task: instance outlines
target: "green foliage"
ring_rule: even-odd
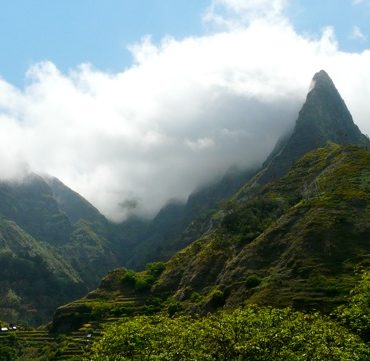
[[[225,215],[222,221],[222,226],[224,230],[233,234],[238,234],[249,241],[252,240],[271,224],[273,220],[280,216],[285,209],[286,211],[286,206],[280,198],[268,197],[257,197],[246,203],[231,202],[226,205],[225,210]]]
[[[0,338],[0,361],[12,361],[16,359],[17,354],[17,350],[19,347],[18,341],[15,335],[13,334],[9,334],[5,335],[1,335]]]
[[[13,222],[0,218],[0,242],[1,246],[0,257],[0,317],[12,323],[27,323],[38,324],[49,320],[57,306],[74,296],[80,296],[84,289],[78,276],[67,262],[49,245],[33,238]]]
[[[136,272],[132,271],[128,271],[122,276],[121,281],[126,286],[134,288],[136,285],[137,276]]]
[[[179,302],[173,301],[169,303],[167,310],[169,317],[172,317],[177,313],[183,310],[183,307],[181,303]]]
[[[213,307],[216,308],[221,307],[223,306],[225,302],[226,296],[224,292],[218,288],[216,288],[212,290],[209,296],[209,299],[208,304]]]
[[[4,298],[1,303],[2,305],[10,307],[19,306],[22,300],[12,289],[9,289],[6,294]]]
[[[163,262],[151,262],[153,263],[148,263],[146,267],[147,273],[153,276],[154,278],[158,278],[164,270],[165,268],[165,263]]]
[[[248,289],[249,288],[254,288],[258,286],[261,282],[262,281],[260,277],[257,275],[253,274],[248,276],[245,283]]]
[[[136,272],[131,270],[127,270],[124,274],[121,279],[122,284],[132,289],[137,292],[145,292],[150,290],[150,289],[157,280],[165,268],[165,264],[162,262],[156,262],[154,263],[149,263],[145,271],[141,272]]]
[[[340,322],[345,326],[361,336],[365,341],[370,341],[370,269],[362,274],[361,280],[351,293],[348,304],[340,306],[336,311],[335,315]]]
[[[194,318],[187,316],[172,318],[162,315],[150,316],[139,316],[120,323],[108,326],[105,330],[102,338],[93,344],[92,352],[88,359],[95,361],[151,360],[192,360],[196,361],[225,360],[242,360],[255,361],[265,360],[282,361],[365,360],[370,356],[369,350],[361,340],[334,322],[317,314],[309,315],[287,309],[281,309],[248,307],[243,309],[237,309],[231,312],[224,311],[201,318]]]
[[[283,307],[289,306],[306,309],[319,309],[329,313],[343,301],[356,280],[352,270],[358,265],[370,261],[370,174],[370,151],[357,147],[332,144],[324,148],[320,148],[306,154],[292,166],[288,174],[263,186],[258,185],[255,178],[232,199],[224,203],[214,220],[212,229],[170,260],[158,283],[158,290],[182,296],[187,287],[205,295],[210,288],[228,289],[226,304],[241,305],[246,299],[250,303],[268,304]],[[204,306],[208,306],[206,296]],[[249,278],[253,274],[259,277]]]

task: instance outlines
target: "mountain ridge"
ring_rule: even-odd
[[[329,311],[338,304],[344,302],[344,297],[355,282],[354,270],[356,266],[369,264],[370,240],[370,188],[370,164],[369,141],[359,130],[333,83],[326,73],[320,72],[314,76],[315,86],[310,91],[299,115],[293,132],[269,158],[264,167],[233,196],[211,215],[212,227],[165,263],[164,268],[159,277],[144,294],[147,299],[164,298],[163,308],[173,309],[174,301],[177,308],[193,312],[207,312],[222,306],[233,307],[245,302],[316,309]],[[114,285],[119,285],[120,279],[126,279],[126,270],[121,270],[106,278],[105,285],[112,279],[111,292],[124,296]],[[66,309],[59,309],[54,319],[55,324],[65,315]],[[105,300],[96,297],[100,292],[91,294],[91,299],[99,303]],[[139,280],[146,277],[144,272],[129,277]],[[332,126],[339,123],[345,134]],[[318,137],[314,143],[308,140],[313,136]],[[68,324],[68,318],[63,320]]]
[[[370,151],[354,146],[341,146],[333,144],[310,152],[297,162],[286,176],[265,186],[259,193],[244,201],[233,199],[221,209],[218,215],[220,219],[215,228],[179,252],[167,262],[161,265],[161,272],[154,278],[146,271],[135,273],[122,269],[108,274],[98,289],[84,298],[58,309],[55,314],[52,326],[53,331],[79,328],[84,322],[103,322],[111,317],[129,316],[131,311],[125,308],[119,310],[113,307],[116,301],[128,298],[147,306],[136,309],[138,313],[155,312],[162,310],[205,314],[220,307],[232,308],[245,303],[329,312],[345,301],[346,297],[357,281],[356,267],[370,267]],[[81,324],[78,320],[83,309],[84,315]],[[98,309],[105,310],[97,317]],[[341,183],[336,187],[338,177]]]
[[[301,159],[309,150],[334,147],[334,143],[345,144],[354,143],[365,149],[370,143],[354,123],[352,117],[329,76],[321,70],[313,79],[314,83],[300,112],[295,127],[291,133],[276,146],[260,171],[248,170],[227,173],[222,179],[190,195],[187,204],[170,204],[163,208],[151,223],[133,218],[121,224],[112,224],[91,204],[56,178],[31,175],[22,181],[11,184],[7,182],[0,183],[0,215],[5,222],[13,221],[20,241],[24,232],[28,238],[30,247],[38,242],[45,247],[46,264],[57,264],[62,259],[65,263],[65,270],[71,269],[73,273],[63,276],[66,280],[76,278],[84,290],[96,287],[101,277],[114,268],[121,266],[140,268],[146,263],[152,261],[168,261],[167,268],[176,260],[187,259],[183,273],[191,278],[184,277],[176,271],[163,283],[169,268],[164,271],[158,282],[162,282],[163,290],[170,289],[179,301],[186,300],[191,292],[202,292],[211,304],[212,295],[197,286],[202,286],[206,280],[211,291],[224,285],[217,283],[218,278],[228,280],[223,283],[232,284],[233,272],[227,270],[227,264],[236,264],[235,268],[242,267],[243,262],[233,263],[230,257],[233,251],[240,252],[264,233],[287,212],[293,212],[295,203],[304,199],[303,194],[320,194],[319,182],[308,178],[303,185],[296,180],[300,187],[299,192],[293,184],[289,185],[296,197],[292,199],[285,193],[272,196],[268,191],[298,162],[303,168]],[[267,270],[260,270],[255,274],[245,274],[244,277],[266,278]],[[335,158],[333,150],[317,151],[317,162],[321,163],[320,156],[328,152]],[[225,303],[233,303],[227,292],[231,290],[227,287],[223,290],[217,289],[225,294]],[[199,273],[194,273],[186,267],[192,263]],[[360,197],[352,199],[354,203],[368,202]],[[23,261],[22,251],[14,255]],[[74,297],[67,292],[65,302]],[[329,164],[333,159],[323,156]],[[75,297],[80,296],[80,291],[76,290]],[[39,254],[36,248],[31,253]],[[155,294],[162,288],[158,285]],[[198,253],[204,257],[199,260]],[[272,238],[266,234],[266,239]],[[213,255],[214,259],[207,257]]]

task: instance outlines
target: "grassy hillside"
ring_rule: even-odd
[[[58,308],[55,314],[51,328],[52,333],[64,332],[68,332],[84,327],[85,324],[95,325],[95,329],[100,329],[105,323],[115,321],[122,317],[131,316],[139,314],[151,314],[159,311],[167,304],[164,298],[151,293],[152,286],[157,282],[160,275],[164,271],[165,264],[160,262],[148,264],[146,269],[141,272],[136,272],[125,269],[117,269],[109,273],[102,281],[98,288],[90,293],[85,297]]]
[[[51,190],[47,183],[39,176],[35,174],[31,174],[20,180],[4,182],[0,182],[0,215],[5,218],[14,221],[24,230],[35,238],[53,245],[62,245],[68,240],[68,236],[72,230],[72,225],[65,213],[60,210]]]
[[[352,146],[340,146],[333,144],[309,153],[296,163],[288,174],[279,180],[255,190],[253,197],[247,198],[238,194],[213,216],[214,229],[168,260],[154,284],[147,284],[143,293],[133,281],[134,298],[140,296],[140,301],[149,305],[156,299],[158,308],[171,310],[171,314],[180,310],[204,313],[223,307],[234,307],[244,303],[279,306],[278,307],[292,306],[298,309],[319,309],[327,312],[344,302],[346,296],[357,280],[355,268],[370,266],[370,154],[368,150]],[[105,312],[100,321],[113,315],[111,301],[117,298],[131,297],[133,291],[123,287],[122,280],[127,271],[122,270],[104,280],[105,288],[111,290],[105,296]],[[58,310],[54,319],[54,325],[64,324],[72,325],[77,313],[75,307],[101,300],[100,291]],[[88,322],[94,312],[85,307],[84,322]],[[144,273],[132,274],[133,278],[138,277],[138,285],[146,277]]]
[[[154,219],[144,224],[139,225],[132,236],[135,240],[134,244],[129,245],[124,241],[125,250],[124,248],[125,255],[124,262],[127,267],[138,269],[143,269],[146,263],[156,261],[163,261],[167,260],[177,252],[185,247],[195,240],[209,228],[209,222],[212,214],[215,213],[221,202],[231,196],[256,173],[257,169],[242,170],[234,168],[228,171],[222,178],[195,191],[190,195],[185,203],[173,201],[164,206],[158,213]],[[122,224],[123,230],[130,226],[130,221]]]
[[[60,309],[59,323],[54,323],[54,330],[67,331],[66,325],[75,326],[80,325],[78,330],[63,336],[47,335],[55,342],[45,347],[35,345],[34,355],[56,355],[55,360],[130,360],[134,359],[163,360],[234,360],[238,359],[259,360],[300,360],[305,361],[320,360],[333,360],[342,361],[353,360],[366,361],[370,356],[369,332],[370,288],[370,273],[365,271],[345,303],[328,316],[317,312],[302,312],[287,308],[260,307],[252,305],[220,310],[201,316],[196,313],[190,313],[172,300],[158,300],[150,306],[148,301],[154,297],[148,292],[151,286],[155,285],[164,265],[159,263],[150,265],[145,272],[137,273],[125,270],[117,270],[109,274],[103,281],[100,287],[86,298]],[[22,361],[31,352],[22,338],[17,343],[21,350]],[[23,338],[30,339],[33,334],[28,332]],[[69,324],[73,312],[75,324]],[[159,308],[166,312],[158,312]]]
[[[111,245],[107,239],[109,232],[108,221],[83,198],[55,180],[59,190],[59,194],[54,194],[53,190],[43,178],[33,173],[19,180],[0,182],[0,274],[0,293],[1,297],[0,316],[8,322],[39,323],[49,321],[54,310],[59,305],[81,296],[91,289],[97,286],[102,276],[118,265],[117,257],[113,253]],[[72,205],[81,204],[74,214],[67,214],[61,207],[59,201],[67,208]],[[86,217],[74,223],[74,216]],[[69,198],[63,200],[62,194]]]
[[[18,323],[37,323],[46,322],[54,308],[58,305],[74,296],[82,295],[87,290],[77,272],[59,255],[47,244],[36,240],[11,221],[0,219],[0,277],[1,281],[0,294],[0,312],[3,318],[9,322]]]
[[[238,196],[231,200],[217,216],[218,227],[214,231],[185,249],[170,260],[156,287],[156,292],[171,292],[180,300],[190,300],[194,292],[201,296],[198,302],[201,308],[205,307],[217,288],[222,302],[231,306],[245,301],[282,306],[291,305],[300,308],[308,307],[329,309],[343,301],[343,297],[355,283],[354,268],[370,263],[370,152],[353,146],[341,147],[333,145],[309,153],[296,163],[288,174],[280,180],[259,189],[253,197],[248,199]]]

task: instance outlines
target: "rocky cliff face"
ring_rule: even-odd
[[[341,97],[333,82],[325,71],[322,70],[313,77],[310,90],[307,96],[306,101],[299,114],[295,127],[291,136],[276,149],[275,153],[265,164],[265,168],[258,178],[258,184],[265,184],[272,180],[276,179],[285,174],[292,164],[307,152],[316,148],[323,147],[330,142],[342,145],[351,144],[366,147],[370,147],[369,139],[363,135],[353,121],[352,117],[345,103]]]

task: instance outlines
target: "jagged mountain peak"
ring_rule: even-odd
[[[334,142],[340,144],[351,144],[363,146],[370,144],[353,121],[351,114],[329,75],[323,69],[315,74],[312,81],[313,87],[307,96],[306,101],[301,110],[298,117],[295,128],[290,140],[295,140],[295,143],[302,142],[302,155],[306,152],[320,146],[324,146],[327,142]]]
[[[321,91],[326,89],[326,91],[331,91],[329,90],[330,88],[333,93],[338,93],[336,94],[340,96],[338,91],[337,90],[333,81],[325,70],[320,70],[319,72],[315,73],[315,74],[312,79],[311,82],[307,96],[313,91]]]
[[[330,85],[334,85],[334,84],[332,80],[326,71],[322,69],[322,70],[319,71],[314,75],[313,80],[316,82],[324,82],[332,84]]]
[[[265,184],[285,174],[292,164],[306,153],[314,149],[325,146],[331,142],[343,145],[349,144],[370,147],[370,143],[367,137],[363,135],[353,120],[351,115],[345,103],[330,77],[326,71],[321,70],[314,75],[305,103],[300,111],[293,131],[289,137],[270,155],[264,165],[265,167],[259,176],[257,180],[259,184]]]

